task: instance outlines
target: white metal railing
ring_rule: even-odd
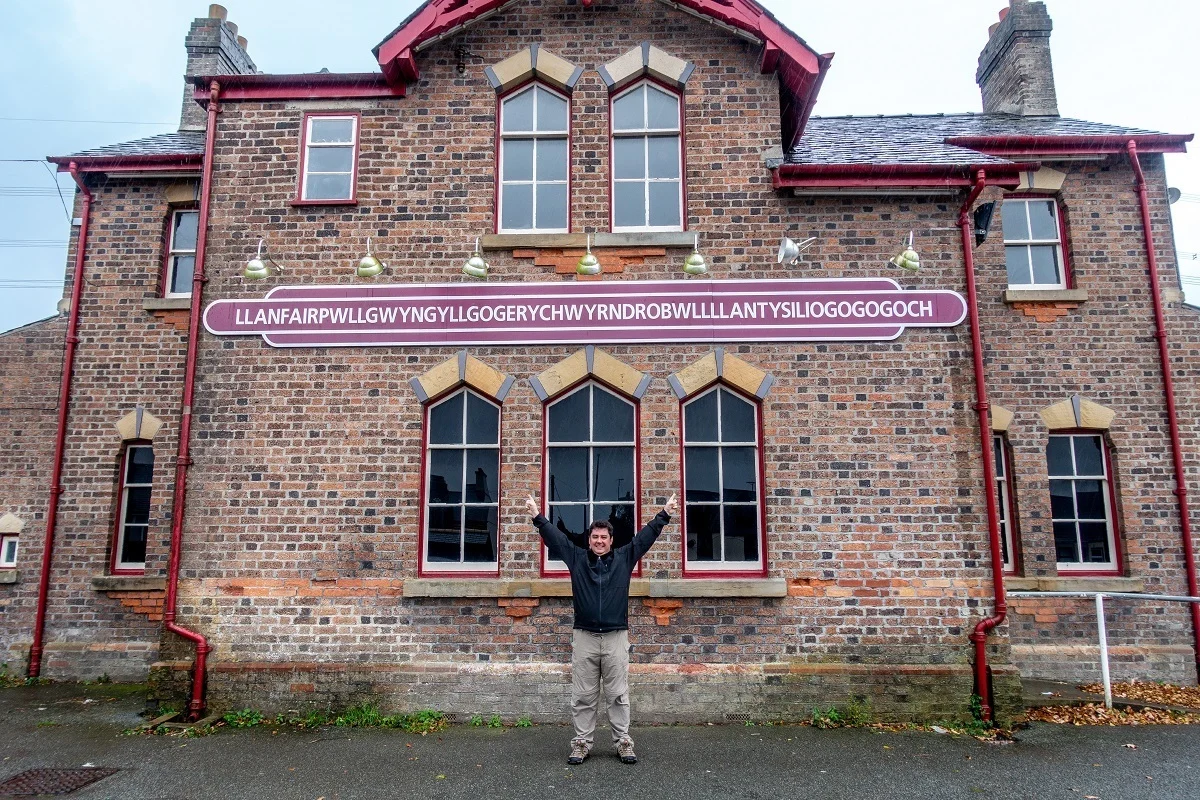
[[[1167,602],[1200,603],[1200,597],[1180,596],[1134,593],[1108,592],[1054,592],[1032,591],[1015,591],[1006,593],[1006,597],[1039,598],[1079,598],[1094,597],[1097,619],[1101,669],[1106,709],[1112,709],[1112,695],[1104,604],[1104,598],[1108,597],[1124,599],[1149,600]]]

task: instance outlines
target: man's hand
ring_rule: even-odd
[[[668,515],[673,517],[677,514],[679,507],[677,496],[673,493],[663,508],[663,509]]]
[[[526,497],[525,502],[526,510],[531,517],[535,517],[540,514],[540,510],[536,502],[531,494]]]

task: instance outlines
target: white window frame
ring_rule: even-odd
[[[588,380],[569,392],[565,392],[545,404],[545,446],[543,457],[544,464],[542,493],[544,513],[549,520],[551,505],[585,506],[589,513],[585,514],[585,522],[589,525],[595,520],[594,511],[595,504],[610,505],[615,501],[596,501],[595,496],[595,480],[591,472],[594,461],[594,449],[609,447],[633,448],[633,504],[634,536],[640,529],[640,481],[638,432],[640,423],[640,408],[638,403],[626,396],[594,380]],[[596,421],[593,396],[589,394],[589,427],[591,438],[584,441],[554,442],[550,440],[549,414],[552,407],[579,392],[592,387],[606,392],[632,407],[633,413],[633,432],[631,441],[596,441],[594,437]],[[550,451],[552,447],[565,448],[588,448],[587,501],[558,502],[552,499],[550,492]],[[565,562],[552,558],[544,542],[541,546],[543,573],[566,573],[568,568]]]
[[[15,569],[19,546],[19,538],[18,534],[5,534],[0,536],[0,569]]]
[[[762,433],[761,406],[723,383],[719,383],[682,401],[680,410],[682,451],[681,469],[682,503],[682,519],[685,536],[683,544],[684,573],[735,572],[763,572],[766,564],[766,533],[764,527],[764,507],[763,478],[761,461]],[[756,499],[752,501],[687,501],[687,448],[702,447],[719,449],[750,446],[745,442],[723,442],[720,388],[753,407],[754,417],[754,469],[756,484]],[[690,560],[688,556],[686,523],[688,506],[715,506],[719,509],[722,555],[720,560]],[[723,509],[727,506],[754,507],[757,531],[757,560],[725,561],[725,523]],[[717,392],[717,439],[710,441],[692,441],[687,439],[686,408],[713,392]],[[723,490],[723,459],[718,455],[717,464],[718,471],[717,482],[718,490]]]
[[[305,116],[302,146],[303,167],[301,173],[298,202],[315,204],[353,202],[356,197],[357,168],[359,155],[359,146],[358,142],[360,117],[356,114],[312,113]],[[345,172],[314,172],[310,169],[312,149],[335,148],[350,147],[352,153],[348,196],[336,198],[312,198],[308,196],[309,179],[310,175],[345,175]],[[314,120],[349,120],[352,124],[349,140],[334,142],[312,142],[312,134]]]
[[[168,222],[169,226],[168,237],[167,264],[163,297],[168,298],[174,298],[191,297],[192,293],[190,282],[187,291],[172,291],[172,286],[174,285],[178,258],[189,256],[193,257],[193,271],[195,266],[196,249],[180,249],[176,247],[175,238],[179,216],[188,214],[195,215],[197,223],[197,245],[199,237],[198,225],[199,221],[199,209],[177,209],[172,211]]]
[[[1049,475],[1049,453],[1047,449],[1047,472],[1049,481],[1063,480],[1073,483],[1083,480],[1100,481],[1105,514],[1105,523],[1109,560],[1105,562],[1094,562],[1083,560],[1077,562],[1058,562],[1056,553],[1056,567],[1059,572],[1113,572],[1119,569],[1119,557],[1115,535],[1113,503],[1109,472],[1110,464],[1108,445],[1103,434],[1098,432],[1079,432],[1075,433],[1051,433],[1050,439],[1096,438],[1100,441],[1102,472],[1098,475],[1080,475],[1075,460],[1073,441],[1069,448],[1071,454],[1073,475],[1069,476]],[[1078,522],[1100,522],[1095,519],[1082,520],[1077,516],[1073,518],[1057,518],[1051,513],[1051,535],[1053,540],[1055,523],[1074,522],[1076,527],[1076,542],[1081,560],[1084,554],[1078,530]],[[1078,503],[1073,486],[1072,499],[1078,516]]]
[[[424,476],[420,560],[422,573],[497,573],[499,568],[500,533],[502,525],[499,509],[499,499],[501,495],[501,440],[502,406],[493,399],[464,387],[426,405],[424,412],[424,422],[426,431],[423,470]],[[498,455],[495,494],[493,501],[484,503],[466,501],[467,477],[465,473],[467,461],[464,454],[462,480],[463,496],[458,503],[432,503],[431,498],[431,455],[434,450],[466,451],[471,450],[496,450]],[[467,506],[496,508],[497,518],[496,561],[465,561]],[[430,509],[435,507],[444,508],[456,507],[460,509],[459,562],[435,561],[429,559]],[[464,405],[462,439],[460,443],[443,444],[431,442],[430,427],[432,410],[459,395],[463,396]],[[467,443],[469,395],[474,396],[495,408],[497,413],[497,438],[495,443]]]
[[[1053,239],[1009,239],[1010,233],[1005,228],[1004,239],[1007,279],[1007,247],[1024,247],[1026,254],[1026,260],[1031,280],[1033,275],[1031,250],[1035,247],[1054,246],[1058,272],[1058,280],[1054,283],[1009,283],[1008,288],[1019,290],[1050,290],[1067,288],[1068,271],[1064,256],[1062,224],[1057,200],[1053,197],[1016,197],[1002,199],[1005,208],[1012,204],[1022,204],[1025,212],[1026,226],[1032,237],[1032,226],[1029,211],[1029,203],[1050,203],[1057,236]]]
[[[1006,572],[1013,572],[1015,568],[1015,551],[1014,520],[1010,478],[1011,468],[1011,459],[1009,455],[1006,436],[1001,433],[993,433],[993,451],[995,459],[996,498],[1001,518],[1002,531],[1001,540],[1004,547],[1003,556],[1003,567]]]
[[[135,451],[141,449],[150,450],[153,459],[153,447],[149,444],[132,444],[127,446],[121,460],[120,484],[121,488],[116,535],[114,539],[114,550],[112,559],[113,571],[130,572],[145,571],[146,561],[128,562],[121,560],[128,527],[144,527],[146,530],[147,554],[149,549],[149,530],[151,526],[149,520],[144,525],[140,523],[129,523],[127,518],[129,493],[131,488],[148,488],[153,492],[153,480],[147,483],[129,483],[127,479],[130,461]],[[153,460],[151,470],[153,477]]]
[[[498,233],[565,233],[569,231],[571,216],[571,152],[570,128],[572,123],[571,97],[538,82],[534,82],[499,99],[497,158],[498,167],[496,208],[497,212],[496,224]],[[565,227],[537,228],[537,189],[539,185],[566,185]],[[532,227],[527,228],[507,228],[503,227],[504,213],[504,189],[506,185],[532,185],[531,212]],[[566,145],[567,161],[565,165],[565,178],[561,180],[539,180],[537,170],[537,150],[539,142],[547,140],[561,140]],[[532,178],[528,180],[510,180],[506,177],[504,159],[504,141],[531,139],[534,144],[532,159]],[[565,101],[567,105],[567,126],[564,130],[546,131],[536,130],[537,118],[538,89],[543,90]],[[504,131],[504,119],[506,104],[527,92],[533,92],[533,131]]]
[[[677,125],[673,128],[616,129],[615,121],[610,123],[610,215],[611,229],[615,232],[674,232],[684,230],[687,218],[684,161],[683,110],[683,97],[681,93],[671,91],[650,80],[642,80],[611,96],[609,106],[610,120],[615,120],[614,108],[619,99],[645,86],[647,93],[643,105],[644,118],[649,125],[648,92],[658,91],[675,98],[678,111]],[[651,183],[664,183],[678,182],[679,188],[678,197],[680,216],[680,224],[671,226],[649,226]],[[616,187],[618,183],[644,183],[645,225],[637,226],[618,226],[616,222]],[[648,139],[660,136],[664,137],[674,135],[678,143],[677,154],[678,178],[650,178],[648,166]],[[639,138],[643,140],[644,177],[617,179],[616,174],[616,139]]]

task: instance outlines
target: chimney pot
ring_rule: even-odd
[[[246,50],[248,46],[248,40],[243,36],[237,36],[237,41],[239,46],[244,50]]]
[[[233,22],[225,21],[224,23],[225,25],[236,38],[238,30],[238,26]]]
[[[227,17],[227,9],[223,6],[219,4],[210,4],[208,11],[208,19],[218,19],[224,21]]]
[[[998,16],[998,22],[1003,22],[1009,13],[1010,9],[1009,7],[1005,7],[1000,10]]]

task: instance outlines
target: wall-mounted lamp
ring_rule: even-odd
[[[975,242],[977,247],[984,242],[988,234],[993,219],[996,203],[994,200],[980,205],[974,210],[973,215]]]
[[[360,259],[356,267],[356,276],[364,278],[370,278],[375,277],[382,273],[386,270],[387,265],[374,256],[371,251],[371,238],[368,236],[367,249],[367,254]]]
[[[913,248],[914,233],[911,230],[908,237],[907,243],[901,251],[888,262],[892,265],[910,271],[918,271],[920,264],[919,256]]]
[[[587,235],[586,254],[579,260],[576,270],[577,274],[587,276],[597,275],[601,273],[602,269],[597,257],[592,254],[590,247],[590,234]]]
[[[471,277],[481,279],[486,279],[489,265],[483,257],[480,246],[480,240],[477,238],[474,251],[464,265],[463,269],[463,273]]]
[[[704,258],[699,251],[698,244],[698,233],[695,237],[694,248],[692,252],[685,260],[683,269],[686,274],[694,276],[698,276],[707,274],[708,268]]]
[[[471,58],[483,59],[483,56],[472,53],[467,49],[465,45],[460,44],[455,48],[455,53],[457,61],[456,66],[456,70],[459,75],[465,74],[467,67],[466,59]]]
[[[264,238],[259,238],[256,256],[247,262],[242,276],[247,280],[260,280],[269,277],[273,268],[277,274],[282,274],[283,268],[268,254],[264,253]]]
[[[803,240],[797,243],[785,235],[781,239],[777,256],[777,263],[793,266],[797,265],[803,252],[810,247],[817,241],[816,237],[811,237]]]

